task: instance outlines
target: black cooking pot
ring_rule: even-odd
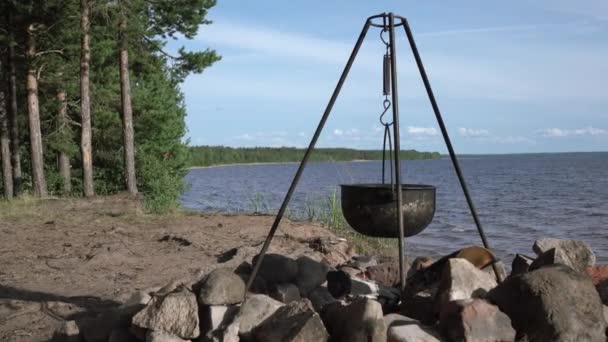
[[[399,229],[396,213],[397,194],[390,184],[346,184],[341,186],[341,200],[343,215],[350,226],[356,231],[367,236],[390,238],[399,238]],[[404,184],[401,187],[403,201],[402,210],[405,237],[416,235],[425,229],[431,222],[435,213],[436,193],[436,188],[430,185]]]

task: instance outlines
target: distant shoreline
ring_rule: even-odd
[[[289,162],[263,162],[241,163],[235,163],[221,164],[205,166],[191,166],[187,168],[187,170],[200,169],[214,168],[218,167],[235,166],[258,165],[266,165],[289,164],[299,164],[301,161],[293,161]],[[353,160],[349,161],[333,161],[336,162],[368,162],[381,161],[379,160]],[[308,161],[308,163],[327,162],[332,162],[330,161]]]

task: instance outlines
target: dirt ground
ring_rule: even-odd
[[[274,218],[269,216],[235,216],[180,213],[159,216],[144,214],[136,201],[123,196],[115,196],[86,200],[82,199],[37,201],[28,199],[0,205],[0,341],[47,341],[62,321],[93,314],[119,304],[137,290],[164,285],[175,279],[193,279],[219,266],[234,267],[258,253]],[[318,237],[340,241],[333,234],[317,225],[284,220],[269,250],[295,256],[303,254],[323,256],[309,242]]]

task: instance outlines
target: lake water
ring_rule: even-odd
[[[600,262],[608,262],[608,153],[533,154],[477,156],[463,156],[459,159],[489,242],[498,255],[509,265],[515,253],[533,254],[531,247],[535,239],[545,237],[584,240],[592,246]],[[284,164],[240,165],[193,169],[185,176],[190,188],[182,195],[182,205],[187,208],[212,212],[244,213],[266,205],[272,211],[279,207],[297,168],[297,163]],[[481,244],[480,240],[449,158],[436,160],[403,161],[403,176],[408,183],[432,184],[437,187],[437,206],[434,220],[428,228],[420,234],[407,240],[409,254],[444,254],[470,244]],[[377,161],[363,162],[317,162],[308,164],[289,207],[292,213],[301,212],[307,201],[326,198],[337,189],[339,184],[381,182],[381,163]]]

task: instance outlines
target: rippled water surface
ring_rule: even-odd
[[[565,154],[542,154],[475,156],[461,156],[460,162],[489,241],[499,256],[509,263],[515,253],[533,254],[531,248],[534,240],[543,237],[553,237],[584,240],[594,248],[599,261],[608,262],[608,153],[569,153]],[[266,164],[262,165],[240,165],[192,169],[185,178],[190,187],[182,196],[183,207],[204,211],[249,212],[255,208],[275,210],[279,207],[297,168],[297,164]],[[437,210],[432,224],[419,235],[408,239],[408,247],[415,253],[443,254],[470,244],[481,244],[477,232],[449,159],[403,162],[403,176],[408,183],[431,184],[437,186]],[[293,213],[301,212],[307,202],[323,200],[343,183],[367,183],[380,181],[380,162],[327,162],[309,163],[291,202],[290,209]]]

